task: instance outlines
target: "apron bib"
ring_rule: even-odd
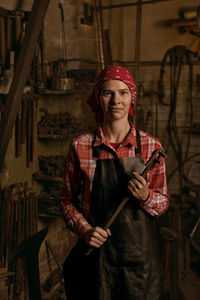
[[[79,241],[66,260],[64,267],[64,273],[67,295],[67,299],[72,300],[80,299],[89,300],[154,300],[160,299],[161,289],[161,284],[160,265],[155,220],[142,209],[136,199],[130,199],[110,227],[111,235],[107,240],[103,246],[98,249],[94,249],[93,253],[88,257],[84,255],[84,246],[82,241]],[[141,172],[144,167],[144,163],[140,153],[140,142],[137,137],[137,157],[131,158],[98,159],[93,182],[91,206],[88,220],[91,225],[103,227],[106,223],[125,196],[128,196],[127,187],[131,172]]]

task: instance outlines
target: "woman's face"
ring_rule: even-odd
[[[103,86],[100,95],[99,100],[99,104],[102,109],[104,118],[104,120],[120,120],[125,118],[127,119],[128,118],[128,114],[131,103],[131,93],[129,87],[123,82],[119,80],[108,80]]]

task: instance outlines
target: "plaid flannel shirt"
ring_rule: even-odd
[[[93,148],[100,147],[100,155],[98,159],[110,159],[118,157],[120,158],[131,157],[135,157],[136,139],[136,131],[134,126],[130,122],[131,128],[130,132],[121,145],[120,145],[116,151],[109,143],[104,136],[101,127],[97,128],[96,137],[93,147],[92,148],[92,143],[94,140],[94,132],[90,132],[73,139],[66,160],[64,174],[64,182],[60,202],[60,206],[67,228],[79,235],[80,237],[91,225],[87,222],[90,206],[92,185],[95,171],[97,158],[93,156]],[[147,180],[149,191],[149,198],[144,202],[140,201],[141,208],[151,215],[157,217],[161,215],[168,207],[168,199],[166,178],[165,169],[165,163],[163,158],[161,158],[161,164],[156,164],[154,168],[148,172]],[[145,162],[149,159],[153,151],[161,146],[160,142],[149,134],[139,130],[140,134],[142,156]]]

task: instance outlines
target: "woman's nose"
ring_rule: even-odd
[[[113,103],[114,104],[119,102],[119,95],[116,94],[118,93],[113,93],[111,99],[111,103]]]

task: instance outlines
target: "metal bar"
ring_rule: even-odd
[[[135,60],[134,75],[135,83],[137,88],[139,84],[139,77],[140,59],[140,53],[141,35],[142,16],[142,0],[137,0],[138,6],[137,5],[136,20],[136,27],[135,46]],[[135,120],[134,120],[137,127],[137,97],[136,95],[135,106]]]
[[[10,138],[12,133],[12,129],[15,122],[19,106],[21,102],[23,91],[26,81],[35,49],[37,40],[39,36],[40,31],[42,27],[44,17],[46,13],[50,0],[45,0],[41,1],[39,0],[35,0],[33,4],[32,10],[30,15],[30,19],[27,30],[21,50],[19,56],[8,96],[0,125],[0,134],[1,138],[0,147],[0,170],[1,170],[3,162],[7,149]]]
[[[136,87],[139,81],[139,75],[140,57],[140,53],[141,35],[141,30],[142,12],[142,0],[138,0],[137,12],[136,17],[136,29],[135,46],[135,64],[134,77],[136,85]]]
[[[77,58],[76,58],[66,59],[67,62],[84,62],[89,64],[96,65],[100,62],[92,60],[89,59]],[[140,61],[140,66],[158,66],[162,65],[162,61]],[[133,66],[135,65],[135,61],[126,61],[116,60],[112,62],[114,63],[112,64],[116,64],[125,65]],[[190,63],[193,65],[200,65],[200,62],[198,61],[194,61]],[[188,64],[187,62],[183,62],[183,65],[187,65]],[[166,63],[166,65],[169,65],[169,63]]]
[[[100,61],[100,65],[101,71],[104,67],[105,65],[105,61],[104,44],[103,27],[103,21],[102,12],[100,9],[96,11],[96,19],[97,27],[98,41],[99,51]],[[101,0],[95,0],[95,8],[101,8]]]
[[[52,255],[55,260],[57,265],[58,265],[59,271],[60,269],[61,275],[63,272],[63,267],[58,258],[54,252],[51,244],[49,240],[46,239],[45,243],[47,248],[48,249],[49,249]]]
[[[111,9],[125,7],[133,6],[137,6],[139,4],[136,2],[129,2],[131,3],[118,4],[114,5],[110,5],[104,6],[94,8],[92,9],[96,10]],[[142,5],[149,4],[153,4],[161,2],[172,1],[170,0],[151,0],[147,1],[142,1],[141,5],[142,3]]]

